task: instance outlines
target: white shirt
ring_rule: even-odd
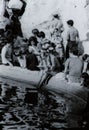
[[[10,46],[11,45],[7,43],[2,49],[1,54],[2,63],[5,64],[9,63],[7,64],[12,65],[12,63],[6,58],[6,54]]]

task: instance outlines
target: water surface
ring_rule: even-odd
[[[52,130],[57,130],[66,128],[77,127],[81,127],[78,122],[81,120],[82,116],[80,115],[76,115],[72,113],[68,113],[68,108],[67,101],[64,97],[63,94],[58,94],[60,95],[53,93],[50,92],[50,93],[45,90],[39,91],[34,87],[30,85],[22,83],[4,79],[0,79],[0,130]]]

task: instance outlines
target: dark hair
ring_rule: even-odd
[[[28,41],[29,42],[28,46],[29,44],[30,46],[32,41],[36,43],[35,44],[36,46],[38,42],[36,37],[32,36],[31,36]]]
[[[55,48],[56,47],[55,43],[51,42],[50,43],[51,47]]]
[[[67,23],[68,25],[73,26],[74,22],[73,20],[68,20]]]
[[[72,53],[76,56],[78,56],[78,51],[77,47],[73,47],[71,50],[71,54]]]
[[[33,29],[32,32],[34,35],[38,35],[39,31],[38,29]]]
[[[57,19],[59,19],[60,18],[58,14],[54,14],[53,17]]]
[[[89,78],[89,77],[88,73],[84,72],[82,74],[82,78],[86,78],[84,79],[88,78]]]
[[[41,38],[39,37],[45,38],[45,33],[42,31],[38,33],[38,37]]]
[[[88,54],[84,54],[82,58],[84,61],[88,58],[86,57],[89,57],[89,55]]]

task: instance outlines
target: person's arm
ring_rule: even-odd
[[[83,65],[83,72],[87,72],[87,62],[84,62]]]
[[[24,0],[20,0],[23,4],[23,5],[20,11],[19,16],[22,16],[25,11],[26,6],[26,2]]]
[[[67,34],[66,38],[68,42],[69,40],[70,42],[70,33],[68,29]]]
[[[79,33],[77,29],[76,32],[77,30],[76,34],[77,32],[76,38],[76,42],[79,43],[80,41]]]

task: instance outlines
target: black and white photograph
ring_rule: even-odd
[[[89,129],[89,0],[0,0],[0,130],[69,130],[75,130],[77,129],[82,130]]]

